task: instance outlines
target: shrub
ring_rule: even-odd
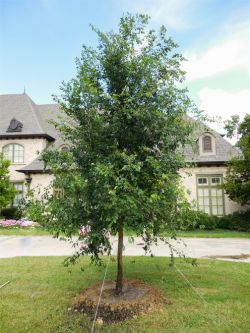
[[[21,214],[19,210],[15,207],[10,207],[12,208],[6,208],[2,209],[1,214],[5,219],[19,219],[21,218]]]
[[[232,230],[241,231],[250,232],[250,210],[243,212],[236,212],[230,215],[224,216],[219,218],[218,220],[217,227],[219,228]]]
[[[213,230],[217,227],[218,217],[216,216],[212,216],[207,214],[203,212],[198,211],[197,213],[196,228],[208,230]]]
[[[199,228],[199,229],[212,230],[216,228],[217,226],[218,217],[216,216],[211,216],[201,211],[191,210],[186,215],[182,220],[182,224],[177,225],[177,229],[184,230],[193,230]]]

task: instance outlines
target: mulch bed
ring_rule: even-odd
[[[115,282],[111,281],[107,281],[105,282],[97,316],[99,322],[109,323],[121,321],[130,318],[134,318],[140,315],[159,310],[167,304],[171,304],[171,302],[161,295],[161,293],[150,285],[138,280],[125,280],[124,283],[123,292],[120,296],[115,295]],[[84,290],[80,294],[76,296],[73,303],[73,307],[75,311],[85,314],[93,321],[101,289],[102,283],[98,283]]]

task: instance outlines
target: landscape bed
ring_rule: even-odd
[[[112,333],[116,332],[133,333],[165,332],[180,333],[232,332],[245,333],[249,331],[250,325],[250,279],[250,265],[243,263],[235,263],[212,260],[197,260],[198,266],[193,266],[176,259],[176,267],[169,267],[169,259],[165,258],[135,257],[124,257],[124,264],[125,278],[137,279],[150,284],[170,300],[171,304],[166,305],[161,311],[117,323],[95,327],[95,332]],[[90,266],[88,258],[82,258],[80,264],[70,268],[70,271],[62,265],[63,257],[22,257],[24,258],[6,259],[0,259],[0,285],[10,281],[6,286],[0,289],[0,333],[7,333],[11,332],[20,333],[67,333],[91,332],[92,323],[88,317],[73,311],[73,300],[81,291],[102,280],[104,273],[104,268]],[[112,260],[109,265],[107,276],[107,280],[114,280],[116,263]],[[184,279],[180,272],[185,275]]]

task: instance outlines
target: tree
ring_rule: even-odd
[[[241,205],[250,204],[250,114],[246,114],[243,121],[241,123],[238,116],[233,116],[230,120],[226,122],[225,127],[227,131],[227,136],[231,138],[236,135],[239,139],[236,145],[240,150],[242,152],[236,157],[232,158],[229,162],[226,176],[223,187],[231,199],[241,204]]]
[[[16,191],[13,185],[10,181],[9,177],[9,173],[8,169],[10,164],[10,161],[6,160],[3,155],[4,154],[0,153],[0,217],[1,215],[1,210],[10,203],[15,196],[16,192]]]
[[[148,250],[150,245],[163,228],[173,231],[182,207],[188,208],[180,185],[180,177],[178,170],[185,165],[182,153],[182,147],[189,142],[194,122],[189,122],[186,113],[195,109],[186,94],[186,90],[178,88],[185,76],[180,67],[183,57],[173,50],[178,46],[167,36],[165,26],[157,32],[148,28],[149,17],[142,15],[133,16],[129,14],[120,19],[118,32],[104,33],[93,27],[99,38],[97,49],[83,46],[81,58],[76,60],[77,74],[70,82],[61,84],[62,96],[55,97],[64,116],[55,125],[71,148],[68,152],[48,150],[41,155],[46,166],[54,176],[53,186],[60,195],[52,196],[48,190],[42,200],[32,200],[28,207],[37,221],[44,224],[57,236],[62,233],[69,238],[80,228],[79,241],[84,240],[84,244],[69,261],[75,261],[82,254],[90,254],[93,260],[99,261],[101,252],[111,253],[109,233],[118,236],[116,293],[121,294],[123,283],[123,269],[122,258],[124,229],[128,228],[143,236],[145,243],[144,249]]]

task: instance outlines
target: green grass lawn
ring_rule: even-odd
[[[158,288],[172,301],[172,305],[168,305],[161,311],[117,324],[96,328],[95,332],[112,333],[118,332],[149,333],[163,332],[174,333],[228,333],[235,332],[250,333],[250,265],[245,263],[235,263],[211,260],[198,260],[198,266],[194,267],[177,259],[176,264],[204,300],[199,297],[174,267],[168,267],[169,259],[156,257],[125,257],[124,262],[124,270],[127,278],[138,278]],[[62,264],[62,257],[23,257],[25,258],[5,259],[0,259],[0,285],[9,280],[12,281],[0,290],[0,333],[78,333],[91,331],[91,322],[81,314],[68,311],[71,306],[72,298],[82,289],[102,279],[105,270],[89,265],[89,260],[85,257],[81,262],[81,266],[85,269],[82,273],[79,265],[72,268],[70,273]],[[110,262],[106,279],[114,279],[115,273],[115,262]]]
[[[195,229],[197,230],[189,231],[181,231],[177,233],[178,238],[179,237],[187,237],[208,238],[250,238],[250,232],[244,232],[225,230],[221,229],[209,230],[203,230]],[[2,235],[9,236],[13,235],[18,236],[47,236],[51,234],[43,228],[0,228],[0,236]],[[134,233],[130,231],[126,231],[125,233],[127,236],[131,236],[135,234]],[[170,234],[165,233],[164,236],[168,236]]]
[[[250,238],[250,232],[244,232],[227,230],[221,229],[209,230],[205,230],[195,229],[197,230],[187,231],[183,231],[177,232],[177,236],[180,237],[188,237],[207,238]]]
[[[177,233],[177,237],[186,237],[205,238],[250,238],[250,232],[244,232],[227,230],[221,229],[210,230],[206,230],[194,229],[196,230],[186,231],[178,231]],[[124,233],[128,236],[134,236],[134,233],[129,230],[128,230]],[[162,236],[166,236],[166,237],[170,235],[168,232],[162,234]]]
[[[7,236],[47,236],[51,234],[43,228],[41,227],[32,228],[28,228],[8,227],[0,227],[0,235]]]

